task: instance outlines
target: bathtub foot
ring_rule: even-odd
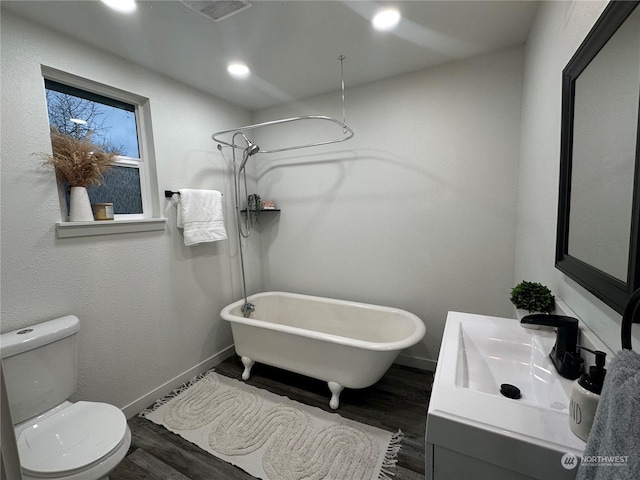
[[[242,379],[246,381],[250,378],[250,375],[251,369],[255,363],[255,361],[254,361],[249,358],[245,356],[241,356],[241,360],[245,368],[242,374]]]
[[[332,394],[331,401],[330,399],[329,405],[331,409],[336,410],[339,406],[339,398],[340,394],[344,388],[343,386],[335,382],[329,381],[328,386]]]

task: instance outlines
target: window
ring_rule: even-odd
[[[145,164],[140,143],[139,112],[138,105],[45,78],[45,88],[50,126],[64,133],[81,138],[90,135],[94,143],[102,146],[105,151],[118,152],[113,168],[104,175],[102,185],[88,187],[88,192],[91,203],[113,202],[114,210],[114,219],[119,220],[144,218],[150,216],[148,210]],[[65,196],[68,210],[69,196],[65,187]]]

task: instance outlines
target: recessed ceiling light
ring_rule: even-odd
[[[373,17],[372,22],[373,27],[377,30],[389,30],[395,27],[399,22],[401,17],[400,12],[396,9],[389,8],[380,11]]]
[[[101,0],[104,4],[117,11],[123,13],[131,13],[135,11],[137,7],[135,0]]]
[[[245,64],[241,63],[233,63],[228,65],[227,69],[230,74],[235,77],[242,78],[247,77],[250,72],[249,68]]]

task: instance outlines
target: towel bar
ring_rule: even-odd
[[[630,297],[623,314],[621,325],[621,337],[622,349],[632,350],[631,338],[632,334],[632,325],[635,323],[640,323],[640,289],[637,289]]]
[[[171,198],[174,194],[176,194],[180,195],[180,192],[178,191],[165,190],[164,192],[164,196],[167,198]],[[221,195],[223,195],[222,193]]]

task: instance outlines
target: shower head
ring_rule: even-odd
[[[247,142],[247,147],[244,151],[248,153],[248,156],[251,156],[259,152],[259,146],[255,144],[252,143],[244,133],[240,132],[239,132],[245,140],[246,144]]]
[[[249,141],[249,145],[246,150],[248,156],[252,156],[259,152],[260,149],[259,146],[250,142]]]
[[[239,168],[239,172],[243,170],[247,161],[249,157],[254,155],[258,153],[260,149],[258,145],[254,144],[242,133],[241,133],[245,140],[247,145],[243,152],[243,159],[241,163]]]

